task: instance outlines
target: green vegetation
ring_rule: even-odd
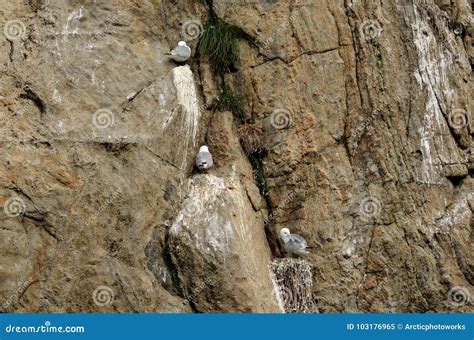
[[[385,90],[385,76],[383,58],[381,53],[380,44],[376,38],[374,38],[370,40],[371,45],[374,47],[374,51],[376,59],[376,63],[378,71],[381,81],[381,91],[384,92]]]
[[[256,184],[259,189],[260,193],[267,203],[269,208],[271,207],[269,197],[269,193],[266,178],[263,167],[263,158],[261,154],[253,154],[249,156],[250,162],[254,170],[254,177]]]
[[[245,120],[244,99],[233,92],[228,86],[224,85],[220,92],[216,102],[215,109],[219,111],[230,111],[239,119],[242,124]]]
[[[218,97],[214,105],[213,110],[218,111],[230,111],[239,121],[241,125],[240,142],[246,153],[254,170],[253,172],[255,181],[259,189],[261,194],[266,201],[269,209],[271,208],[267,183],[263,167],[263,159],[267,152],[263,137],[264,133],[254,126],[249,126],[246,117],[244,107],[244,98],[238,95],[229,87],[225,84],[223,73],[232,71],[235,67],[238,57],[238,39],[246,36],[240,27],[228,23],[223,19],[218,17],[213,9],[212,2],[208,0],[209,12],[208,19],[204,26],[204,31],[200,38],[198,46],[198,50],[201,55],[208,59],[212,66],[215,74],[221,76],[221,89]]]
[[[219,17],[210,9],[208,20],[204,26],[204,31],[200,39],[198,47],[200,53],[209,59],[217,73],[225,72],[229,72],[236,63],[238,55],[238,39],[242,32],[242,31],[239,27],[229,24]]]

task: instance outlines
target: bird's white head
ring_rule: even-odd
[[[199,152],[209,152],[209,150],[207,146],[205,145],[204,145],[200,147]]]
[[[280,231],[280,236],[282,239],[289,236],[290,234],[290,230],[287,228],[282,228]]]
[[[186,46],[186,42],[184,41],[179,41],[178,44],[178,46]]]

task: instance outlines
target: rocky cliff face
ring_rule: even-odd
[[[467,0],[403,0],[389,1],[341,0],[285,1],[255,0],[101,1],[3,0],[0,7],[2,27],[0,57],[0,203],[0,310],[12,312],[473,312],[474,259],[473,255],[474,163],[471,71],[474,60],[472,9]],[[242,29],[238,60],[233,71],[217,74],[207,59],[196,50],[210,7],[220,17]],[[266,151],[255,161],[244,146],[241,121],[227,111],[211,109],[223,82],[245,101],[245,118],[259,134]],[[313,249],[303,260],[287,260],[276,236],[283,226],[305,237]],[[163,54],[179,40],[186,40],[194,52],[188,65],[176,65]],[[194,156],[201,144],[208,144],[216,165],[204,174],[193,169]]]

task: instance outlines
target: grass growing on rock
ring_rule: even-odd
[[[230,87],[224,85],[220,92],[218,97],[216,103],[215,109],[219,111],[230,111],[239,119],[241,123],[245,123],[245,117],[244,102],[243,98],[234,93]]]
[[[381,46],[379,42],[376,38],[374,38],[370,40],[371,45],[373,46],[376,59],[376,63],[380,79],[381,79],[381,92],[385,92],[385,77],[384,64],[382,55],[381,50]]]
[[[264,170],[263,160],[263,156],[255,153],[249,156],[249,160],[254,170],[253,172],[254,178],[256,184],[259,189],[260,193],[267,203],[268,204],[270,203],[269,192],[266,178]],[[272,205],[267,205],[270,207]]]
[[[228,23],[223,19],[219,18],[214,11],[212,5],[212,1],[207,1],[209,6],[209,16],[199,41],[198,47],[199,53],[208,59],[216,74],[220,74],[222,79],[222,86],[217,99],[214,104],[213,110],[218,111],[230,111],[239,121],[241,125],[238,132],[240,141],[243,148],[248,157],[253,169],[254,180],[267,204],[269,209],[271,209],[269,194],[266,177],[264,171],[263,160],[268,150],[265,142],[264,133],[262,129],[254,125],[248,124],[244,108],[244,97],[239,96],[229,87],[225,84],[223,74],[235,70],[235,63],[237,62],[239,50],[238,39],[246,36],[243,30],[239,27]]]
[[[208,58],[217,73],[225,72],[229,72],[234,66],[238,56],[238,39],[241,34],[242,30],[237,26],[229,24],[222,19],[218,17],[215,13],[211,11],[208,19],[204,27],[204,31],[200,39],[198,48],[200,53]]]

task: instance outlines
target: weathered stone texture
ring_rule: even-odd
[[[473,31],[471,8],[467,1],[409,0],[213,1],[215,11],[247,33],[240,41],[238,71],[224,75],[225,82],[245,98],[247,115],[264,131],[268,149],[262,165],[269,191],[267,200],[259,194],[251,164],[238,142],[237,122],[229,112],[212,112],[208,109],[218,94],[221,79],[195,50],[198,40],[183,36],[182,28],[188,20],[206,21],[207,1],[187,0],[171,1],[1,0],[0,22],[5,23],[0,36],[0,203],[6,208],[0,212],[0,308],[12,312],[278,312],[269,266],[273,258],[281,255],[274,238],[283,226],[304,236],[314,249],[307,259],[313,266],[313,296],[320,312],[473,312],[474,286],[473,228],[474,184],[472,93]],[[164,54],[179,39],[187,40],[194,52],[189,68],[171,63]],[[201,144],[207,144],[214,155],[215,167],[203,174],[192,169],[195,154]],[[104,285],[114,294],[112,303],[96,304],[93,292]],[[452,303],[453,290],[461,288],[471,301]],[[13,198],[20,199],[20,216],[6,210]],[[452,27],[462,24],[463,34],[456,35]],[[10,21],[21,34],[4,28]],[[270,212],[272,222],[264,226]]]

